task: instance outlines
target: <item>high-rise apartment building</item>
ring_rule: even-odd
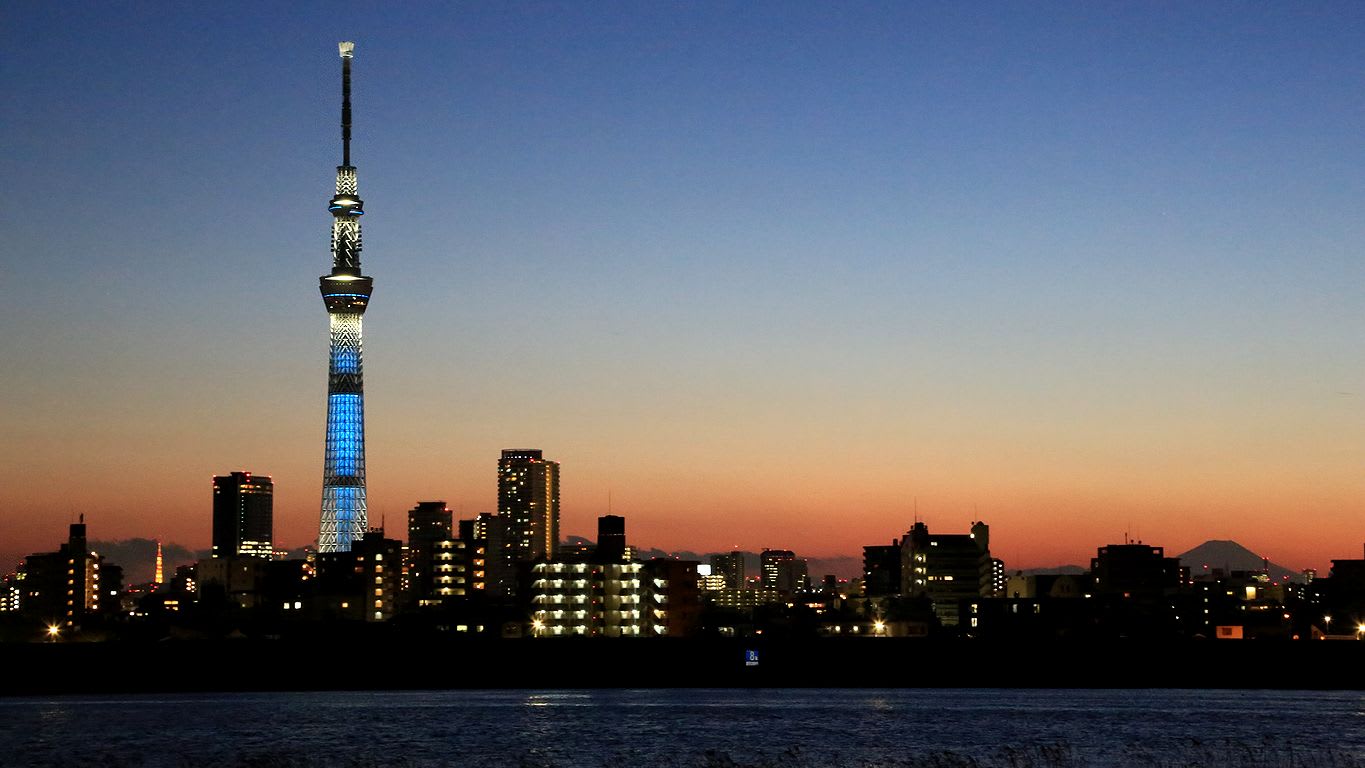
[[[498,515],[506,518],[515,560],[523,562],[535,562],[553,560],[556,554],[559,535],[559,463],[543,459],[542,450],[522,449],[503,450],[498,468]]]
[[[438,541],[451,539],[453,535],[453,514],[444,501],[422,501],[408,512],[408,545],[410,549],[416,549]]]
[[[902,585],[901,580],[902,554],[899,541],[893,540],[891,545],[864,546],[863,569],[863,592],[865,597],[882,597],[900,594]]]
[[[79,523],[71,524],[68,539],[57,552],[29,555],[24,564],[23,579],[18,582],[20,589],[19,609],[23,614],[50,625],[78,629],[83,620],[101,611],[101,575],[102,557],[88,548],[84,519],[82,514]]]
[[[429,587],[418,602],[420,606],[444,604],[449,598],[466,596],[469,588],[467,543],[457,539],[437,541],[432,546],[430,557],[430,572]]]
[[[213,477],[212,558],[256,557],[270,559],[273,555],[273,481],[269,476],[255,475],[249,472],[233,472],[227,475]]]
[[[808,580],[808,572],[806,560],[796,557],[793,551],[764,549],[760,556],[761,579],[763,588],[778,590],[787,593],[806,588]]]
[[[776,579],[775,586],[778,591],[784,594],[789,594],[810,589],[810,580],[807,561],[803,558],[791,558],[778,561],[776,565]]]
[[[331,245],[334,265],[330,274],[320,277],[320,289],[329,318],[330,351],[323,487],[318,544],[319,552],[349,551],[354,542],[365,536],[368,528],[365,459],[362,349],[362,318],[372,294],[372,278],[362,275],[360,263],[362,201],[358,195],[356,168],[350,164],[351,105],[350,100],[350,77],[354,43],[344,42],[338,44],[342,61],[343,94],[341,122],[344,163],[337,167],[335,194],[328,205],[333,217]]]
[[[465,543],[465,556],[468,564],[467,571],[468,584],[471,594],[481,594],[495,599],[512,597],[516,592],[516,574],[513,556],[514,549],[507,518],[489,513],[481,513],[473,519],[459,520],[459,539]]]
[[[746,570],[744,553],[740,551],[733,551],[729,553],[713,554],[709,559],[713,576],[717,575],[723,578],[725,588],[732,589],[744,589],[746,579]]]
[[[442,556],[444,565],[452,565],[453,544],[452,513],[443,500],[420,502],[408,512],[408,537],[405,564],[405,579],[410,597],[418,603],[431,596],[436,590],[438,550]],[[450,546],[441,547],[442,542]]]

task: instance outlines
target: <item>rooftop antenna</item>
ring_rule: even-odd
[[[351,104],[350,100],[351,80],[351,61],[354,49],[354,42],[345,41],[338,44],[343,67],[343,95],[341,119],[343,150],[343,166],[350,166],[349,148],[351,136]]]

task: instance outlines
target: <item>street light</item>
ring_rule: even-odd
[[[1324,615],[1325,629],[1325,634],[1330,634],[1330,625],[1332,618],[1330,615]]]
[[[51,642],[56,642],[60,634],[60,625],[52,624],[47,627],[47,636]]]
[[[877,635],[883,635],[886,628],[884,621],[880,620],[876,620],[873,625],[874,633]]]
[[[541,619],[537,618],[532,621],[533,635],[536,636],[540,636],[544,628],[544,624]]]

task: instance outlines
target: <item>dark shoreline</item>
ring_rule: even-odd
[[[1204,688],[1365,690],[1365,642],[1212,642],[1010,643],[883,638],[787,640],[681,639],[609,639],[365,638],[340,636],[310,640],[192,640],[51,644],[0,644],[0,668],[6,669],[0,695],[350,690],[745,687],[924,688]],[[746,666],[748,650],[758,651],[758,665]]]

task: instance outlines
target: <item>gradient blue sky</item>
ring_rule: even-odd
[[[790,547],[812,555],[852,554],[904,532],[916,506],[933,529],[961,530],[978,515],[993,524],[993,548],[1013,566],[1080,562],[1127,531],[1178,552],[1207,538],[1235,538],[1285,564],[1324,567],[1330,557],[1359,557],[1365,533],[1365,369],[1365,5],[1231,3],[225,4],[17,2],[0,18],[0,174],[8,188],[0,219],[0,388],[0,557],[54,547],[72,514],[87,513],[95,539],[147,536],[207,546],[211,475],[242,468],[274,476],[277,540],[298,547],[317,534],[327,339],[316,277],[329,269],[327,200],[339,155],[337,39],[357,41],[354,156],[366,205],[364,266],[377,282],[365,329],[371,514],[399,524],[416,499],[443,498],[466,516],[495,507],[494,466],[501,447],[539,447],[564,464],[564,532],[589,534],[610,493],[635,543],[671,548]]]

